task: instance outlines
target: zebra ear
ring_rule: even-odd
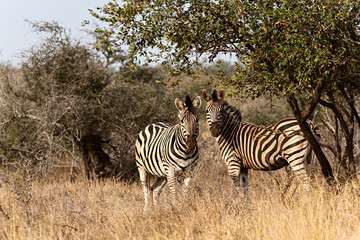
[[[206,90],[204,88],[202,91],[202,95],[203,99],[207,102],[210,101],[210,97]]]
[[[183,103],[180,99],[176,98],[175,100],[175,104],[176,108],[180,111],[183,111],[184,107],[183,108]]]
[[[218,97],[219,101],[223,101],[223,100],[225,96],[224,88],[223,90],[222,88],[219,92],[219,93]]]
[[[193,107],[198,109],[199,107],[200,109],[201,103],[201,97],[199,96],[197,96],[192,102]]]

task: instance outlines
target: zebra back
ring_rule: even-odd
[[[304,137],[298,124],[296,118],[286,118],[274,123],[267,125],[256,125],[241,122],[241,114],[239,110],[232,106],[227,101],[222,101],[222,105],[228,116],[224,116],[225,122],[222,127],[222,134],[218,140],[222,154],[225,159],[230,157],[232,155],[227,155],[232,151],[226,150],[231,148],[238,152],[240,160],[242,159],[244,165],[250,168],[265,170],[271,170],[280,168],[288,164],[290,161],[286,161],[284,156],[291,156],[291,151],[295,152],[298,151],[303,152],[303,156],[309,156],[309,145]],[[311,121],[307,121],[312,129],[317,130],[316,125]],[[301,160],[296,160],[301,164],[305,161],[302,156]]]

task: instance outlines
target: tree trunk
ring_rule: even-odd
[[[353,126],[349,128],[343,116],[348,114],[342,114],[340,111],[333,102],[331,103],[320,99],[319,102],[322,105],[331,109],[333,112],[335,116],[339,121],[341,127],[345,137],[346,145],[345,149],[345,153],[340,160],[340,165],[344,168],[347,173],[348,177],[352,176],[356,176],[356,168],[354,158],[353,147],[354,149],[353,136],[354,131]],[[352,113],[349,117],[350,125],[354,125],[354,116],[353,111]],[[332,99],[332,95],[330,94],[329,98]],[[348,164],[346,163],[346,159],[348,159]]]
[[[354,118],[353,120],[354,116],[360,128],[360,117],[354,105],[355,99],[354,101],[354,96],[350,91],[350,94],[348,95],[343,87],[340,87],[340,89],[347,102],[350,107],[351,111],[351,117],[350,119],[352,124],[351,133],[351,141],[352,147],[351,151],[352,155],[352,159],[349,159],[349,166],[352,174],[356,173],[356,168],[353,150],[354,148],[353,137],[354,131],[354,127],[353,122],[354,124]]]
[[[330,185],[334,185],[334,178],[332,173],[332,169],[330,164],[323,152],[316,138],[313,134],[311,130],[306,121],[308,117],[315,108],[317,104],[320,97],[321,91],[323,86],[319,87],[319,83],[315,90],[314,95],[312,99],[308,104],[303,112],[299,108],[296,98],[292,95],[285,97],[290,105],[297,120],[301,130],[306,138],[309,142],[321,166],[323,175],[326,179],[326,182]]]
[[[339,125],[338,121],[339,122],[337,117],[335,116],[334,115],[335,121],[335,134],[334,139],[336,147],[336,159],[339,163],[341,160],[341,148],[339,136]]]
[[[104,152],[102,148],[102,144],[107,142],[103,141],[99,135],[86,135],[80,139],[77,143],[82,157],[85,174],[88,179],[97,179],[106,177],[113,176],[115,172],[115,168],[110,159],[107,153]]]

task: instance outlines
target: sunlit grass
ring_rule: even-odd
[[[34,182],[31,190],[32,198],[27,204],[20,203],[10,185],[2,185],[0,202],[9,219],[5,217],[4,213],[0,213],[0,239],[6,239],[292,239],[359,239],[360,202],[359,198],[360,186],[358,181],[347,184],[339,194],[331,193],[320,176],[313,181],[314,189],[309,193],[305,193],[298,189],[294,193],[296,182],[285,198],[281,199],[280,190],[273,178],[278,178],[279,182],[283,181],[281,173],[268,174],[263,172],[250,172],[249,200],[233,200],[230,184],[225,167],[221,161],[210,159],[209,155],[204,154],[191,188],[186,195],[180,192],[176,205],[171,203],[167,186],[160,198],[160,206],[143,213],[143,194],[138,183],[118,183],[113,181],[91,182],[80,178],[74,183],[58,181],[48,182]]]

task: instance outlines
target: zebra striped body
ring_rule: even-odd
[[[187,149],[185,137],[181,133],[180,126],[169,123],[160,122],[147,126],[144,130],[140,132],[136,144],[136,163],[138,168],[146,169],[147,172],[158,177],[165,177],[171,167],[175,172],[184,170],[191,165],[197,160],[199,155],[197,145],[193,150]]]
[[[311,150],[309,143],[302,134],[295,118],[287,118],[275,123],[265,126],[258,126],[251,124],[242,122],[240,112],[223,100],[225,92],[221,91],[219,98],[215,89],[212,95],[212,100],[204,89],[203,97],[207,102],[207,120],[212,134],[216,139],[220,147],[221,154],[227,165],[229,174],[232,179],[234,194],[238,193],[239,184],[243,187],[244,192],[246,193],[248,184],[247,175],[249,169],[269,171],[267,170],[275,170],[289,165],[294,173],[302,182],[305,189],[309,189],[308,181],[309,179],[305,167],[305,163]]]
[[[219,145],[223,157],[228,165],[234,165],[233,167],[238,168],[242,167],[257,170],[276,170],[289,164],[293,167],[300,165],[303,169],[304,156],[308,156],[309,145],[305,138],[296,131],[286,129],[292,127],[297,129],[299,125],[293,125],[296,119],[285,119],[279,122],[273,124],[269,127],[265,126],[258,126],[247,123],[238,122],[231,118],[226,118],[224,127],[222,132],[216,139]],[[229,162],[228,161],[234,157],[242,161]],[[285,131],[280,131],[281,128],[285,128]]]
[[[143,186],[143,190],[145,195],[145,210],[149,203],[149,198],[157,204],[157,199],[164,185],[168,182],[172,196],[175,198],[176,192],[176,185],[175,174],[188,168],[194,166],[199,156],[198,148],[196,139],[199,131],[198,118],[196,110],[201,105],[201,100],[198,96],[193,102],[188,95],[184,103],[177,99],[176,104],[179,111],[179,115],[180,123],[175,125],[170,123],[159,122],[148,126],[140,132],[135,145],[135,157],[140,176],[140,180]],[[155,182],[151,189],[149,187],[149,174],[156,176]],[[184,181],[185,185],[189,185],[191,174]]]

